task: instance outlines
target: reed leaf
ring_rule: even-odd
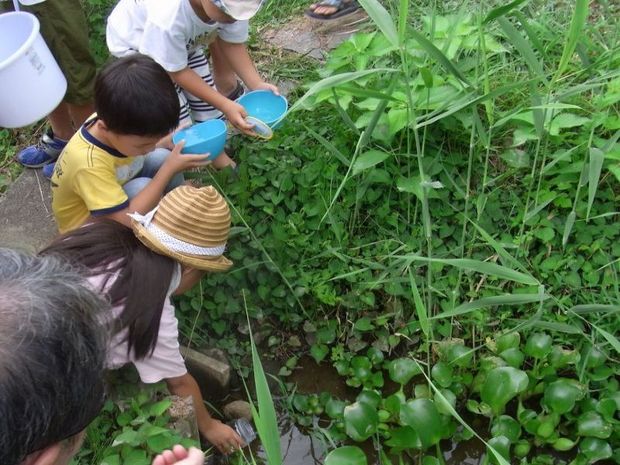
[[[586,218],[588,220],[591,210],[596,194],[600,177],[601,171],[605,156],[602,150],[592,147],[589,152],[590,156],[588,170],[588,204]]]
[[[378,0],[358,0],[359,3],[388,40],[394,47],[399,47],[399,35],[392,19],[389,13],[381,4]]]
[[[430,337],[430,328],[428,314],[426,307],[421,297],[411,268],[409,268],[408,271],[410,283],[411,288],[414,300],[414,304],[420,326],[426,337]]]
[[[542,65],[528,41],[523,37],[510,21],[503,17],[499,17],[498,20],[500,26],[502,30],[511,43],[524,59],[532,75],[541,77],[544,81],[544,70]]]
[[[568,63],[574,53],[576,45],[582,30],[586,22],[588,14],[588,0],[576,0],[575,7],[567,35],[564,47],[556,73],[554,77],[554,81],[560,77],[568,65]]]
[[[541,295],[537,293],[535,294],[509,294],[497,296],[486,297],[463,304],[451,310],[441,313],[430,318],[431,320],[449,318],[469,313],[478,309],[503,305],[520,305],[528,303],[537,302],[549,299],[551,296],[547,294]]]
[[[484,19],[482,23],[483,25],[488,23],[501,16],[503,16],[515,8],[528,0],[513,0],[513,1],[501,6],[495,8],[490,11]]]

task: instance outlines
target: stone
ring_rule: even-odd
[[[29,252],[35,252],[50,243],[57,234],[57,229],[51,208],[51,197],[50,182],[42,176],[41,170],[25,169],[22,173],[10,186],[0,201],[0,247],[7,247],[19,249]]]
[[[181,351],[186,363],[188,370],[196,380],[200,388],[204,398],[208,399],[219,398],[223,397],[227,392],[229,388],[231,376],[231,370],[230,365],[207,355],[201,352],[182,346]]]
[[[236,400],[225,405],[222,409],[222,411],[225,417],[230,420],[234,420],[239,418],[243,418],[249,421],[252,421],[252,415],[251,408],[250,404],[246,401],[240,400]]]
[[[200,351],[202,353],[207,356],[215,359],[219,361],[228,365],[230,365],[228,357],[225,351],[221,349],[217,348],[208,348]]]
[[[183,437],[192,439],[198,442],[200,439],[195,410],[192,396],[185,397],[185,398],[173,395],[170,399],[172,403],[167,412],[170,418],[169,427],[180,434]]]
[[[316,20],[303,16],[294,18],[280,27],[269,29],[262,34],[263,39],[272,46],[311,57],[318,60],[322,60],[326,52],[334,48],[347,39],[354,33],[358,31],[367,18],[365,12],[361,9],[355,14],[327,22]]]

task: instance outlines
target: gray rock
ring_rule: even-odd
[[[232,420],[240,418],[244,418],[249,421],[252,421],[251,407],[249,403],[245,401],[241,400],[237,400],[227,404],[223,407],[222,411],[225,417]]]
[[[57,229],[51,208],[51,199],[50,182],[43,177],[40,170],[26,169],[8,189],[0,201],[0,246],[15,248],[31,252],[37,251],[49,243],[57,234]]]
[[[221,397],[228,391],[231,377],[231,370],[228,364],[197,351],[186,347],[181,347],[181,352],[185,360],[188,370],[196,380],[201,389],[203,397],[210,399],[217,397]]]

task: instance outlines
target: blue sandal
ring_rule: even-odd
[[[348,1],[344,0],[323,0],[316,4],[314,8],[310,8],[305,11],[305,15],[311,18],[326,21],[334,20],[351,14],[357,11],[361,7],[356,0],[352,0]],[[314,11],[319,7],[332,7],[337,10],[330,14],[319,14]]]

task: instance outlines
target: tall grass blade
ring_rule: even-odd
[[[566,246],[576,219],[576,213],[573,209],[569,214],[566,220],[566,222],[564,228],[562,240],[562,245],[564,249]]]
[[[482,237],[495,251],[499,256],[504,264],[504,265],[508,266],[509,265],[514,268],[521,270],[524,274],[529,274],[526,268],[514,257],[509,253],[506,250],[502,245],[493,238],[480,226],[476,223],[470,219],[470,221],[477,230]]]
[[[311,128],[305,125],[304,126],[305,130],[311,135],[324,147],[346,166],[350,166],[350,160],[347,159],[344,154],[340,151],[330,142]]]
[[[409,256],[404,257],[411,261],[418,261],[430,263],[440,263],[456,267],[467,271],[471,271],[496,277],[528,285],[539,285],[540,283],[533,277],[504,266],[472,259],[443,259],[414,256]]]
[[[398,27],[398,34],[399,44],[403,44],[405,40],[406,36],[407,26],[407,22],[409,10],[408,0],[400,0],[399,10]]]
[[[395,47],[399,47],[399,35],[392,19],[389,13],[381,4],[378,0],[358,0],[359,4],[363,7],[366,12],[392,45]]]
[[[556,73],[554,77],[554,81],[558,79],[565,70],[574,53],[576,45],[582,30],[586,22],[588,14],[588,6],[589,0],[576,0],[575,8],[565,42],[564,47]]]
[[[580,305],[575,305],[568,310],[577,314],[594,313],[620,313],[620,305],[591,304],[584,304]]]
[[[589,219],[590,212],[596,195],[601,171],[605,156],[601,149],[591,147],[589,153],[590,157],[588,171],[588,203],[586,219]]]
[[[441,313],[430,318],[431,320],[448,318],[466,314],[482,308],[504,305],[520,305],[549,299],[551,296],[545,293],[542,297],[538,294],[506,294],[506,295],[486,297],[461,305],[451,310]]]
[[[557,197],[557,195],[554,195],[554,196],[538,205],[537,207],[532,210],[531,210],[524,215],[524,221],[528,221],[538,214],[539,213]]]
[[[544,81],[544,70],[542,65],[531,46],[513,25],[505,17],[499,17],[498,22],[502,30],[511,43],[524,59],[532,75],[541,77]]]
[[[533,46],[538,52],[542,57],[546,58],[546,54],[545,49],[538,36],[538,32],[531,26],[526,17],[520,10],[516,10],[511,13],[517,20],[521,25],[527,36]]]
[[[615,336],[603,329],[591,323],[588,323],[606,339],[615,350],[617,352],[620,354],[620,342]]]
[[[267,457],[269,465],[282,465],[282,460],[279,431],[275,408],[271,394],[259,355],[253,339],[249,317],[247,310],[247,304],[245,304],[245,293],[243,293],[244,305],[246,305],[246,316],[249,330],[254,377],[258,407],[258,410],[252,402],[251,405],[252,414],[256,428]]]
[[[581,328],[575,325],[571,325],[566,323],[562,323],[553,321],[548,321],[542,320],[537,322],[532,326],[542,329],[556,332],[560,332],[568,334],[580,334],[583,332]]]
[[[428,315],[426,307],[421,297],[411,268],[409,268],[408,271],[411,289],[413,295],[415,308],[420,326],[426,337],[430,337],[430,328]]]
[[[444,69],[452,74],[462,83],[469,87],[473,87],[469,80],[465,76],[452,62],[451,60],[428,39],[413,29],[408,31],[408,34],[423,47],[425,51],[441,65]],[[417,59],[419,58],[413,55],[413,50],[407,50]]]
[[[497,7],[491,10],[484,19],[482,23],[484,26],[488,23],[501,16],[503,16],[515,8],[528,0],[514,0],[507,4]]]
[[[344,83],[356,80],[369,75],[383,72],[390,73],[398,71],[390,68],[377,68],[375,69],[363,70],[359,71],[343,73],[328,77],[313,84],[300,99],[296,101],[294,105],[288,111],[291,112],[298,110],[303,107],[303,106],[310,97],[322,91]]]

